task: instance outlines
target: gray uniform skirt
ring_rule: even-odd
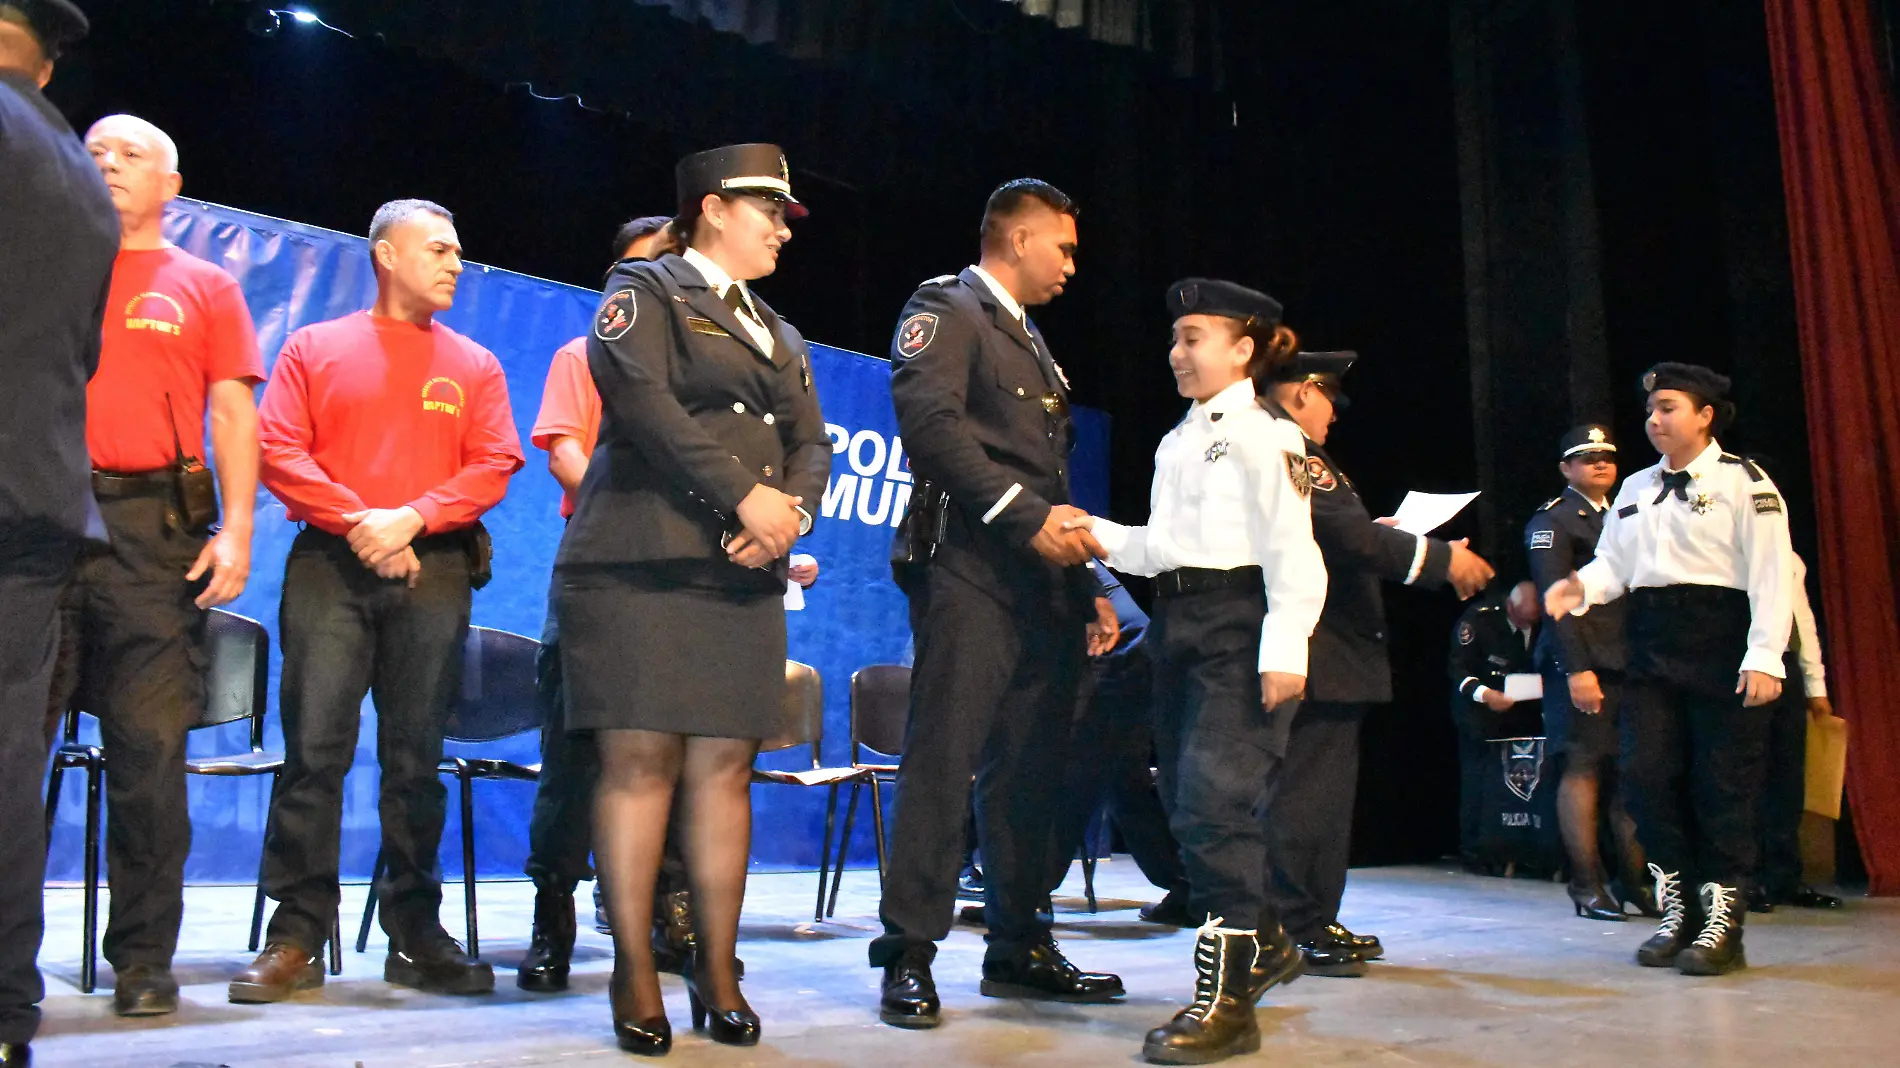
[[[776,735],[785,682],[786,626],[782,592],[736,590],[674,582],[659,568],[606,566],[560,568],[555,579],[567,730],[633,729],[685,735],[761,739]]]

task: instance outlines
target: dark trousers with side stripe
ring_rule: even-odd
[[[1267,808],[1265,823],[1271,864],[1267,890],[1292,938],[1300,943],[1314,939],[1328,925],[1336,922],[1346,885],[1358,774],[1360,732],[1367,706],[1362,703],[1308,702],[1301,703],[1292,721],[1285,762]]]

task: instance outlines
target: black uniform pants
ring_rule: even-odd
[[[1295,941],[1310,941],[1336,920],[1346,885],[1358,771],[1360,731],[1367,705],[1360,703],[1307,702],[1302,703],[1293,717],[1284,765],[1267,807],[1265,823],[1270,863],[1267,893]]]
[[[1786,681],[1781,699],[1772,706],[1767,714],[1764,777],[1759,816],[1760,838],[1759,885],[1773,897],[1784,897],[1798,891],[1804,883],[1800,841],[1800,830],[1805,802],[1806,749],[1808,716],[1799,675],[1791,671]]]
[[[1455,730],[1459,773],[1459,856],[1467,862],[1478,862],[1484,827],[1483,797],[1485,776],[1491,769],[1491,751],[1479,712],[1484,710],[1462,694],[1454,693],[1452,716]]]
[[[1086,655],[1085,617],[1069,590],[1053,585],[1019,593],[1010,605],[938,564],[927,566],[909,590],[915,649],[909,717],[896,788],[889,865],[880,911],[885,932],[870,944],[869,961],[876,968],[907,959],[927,964],[952,925],[971,778],[976,777],[976,807],[984,854],[988,959],[1014,959],[1048,937],[1048,925],[1036,916],[1046,893],[1046,859],[1064,776],[1074,702]]]
[[[593,796],[599,775],[598,755],[591,732],[568,732],[565,727],[564,692],[559,645],[559,626],[554,597],[551,592],[537,663],[537,702],[542,719],[541,742],[542,763],[529,825],[529,848],[523,871],[536,883],[571,893],[577,882],[594,878],[591,858]]]
[[[287,562],[280,613],[283,664],[280,705],[287,761],[266,831],[265,889],[279,904],[270,921],[269,938],[315,955],[328,935],[339,901],[338,874],[344,778],[354,760],[363,696],[373,696],[377,713],[381,835],[386,870],[378,887],[382,925],[393,941],[437,930],[441,893],[438,851],[446,810],[446,790],[438,774],[444,722],[458,696],[470,609],[469,562],[462,540],[454,535],[420,539],[414,545],[423,569],[417,587],[379,578],[357,560],[344,539],[311,528],[297,537]]]
[[[1625,687],[1622,714],[1622,771],[1626,800],[1648,859],[1666,871],[1679,873],[1689,894],[1705,882],[1745,888],[1754,875],[1758,859],[1757,820],[1762,774],[1762,747],[1774,705],[1744,709],[1740,695],[1715,696],[1652,677],[1631,677]]]
[[[184,579],[206,542],[175,527],[175,512],[162,498],[128,497],[99,500],[112,545],[83,552],[60,606],[60,651],[49,703],[50,716],[74,706],[98,718],[106,766],[105,852],[111,892],[102,952],[117,970],[137,965],[170,966],[182,921],[184,871],[191,842],[185,763],[187,734],[203,715],[206,613],[193,603],[206,581]]]
[[[73,568],[73,547],[61,543],[29,544],[14,531],[0,530],[0,604],[5,605],[7,620],[0,628],[0,820],[7,832],[0,835],[0,1044],[30,1042],[37,1030],[45,987],[35,962],[43,934],[43,884],[45,872],[44,799],[41,793],[48,756],[43,719],[54,670],[58,632],[57,605]]]
[[[1286,751],[1287,722],[1298,705],[1292,701],[1270,712],[1264,708],[1258,665],[1265,593],[1258,586],[1158,598],[1147,643],[1154,661],[1154,713],[1159,786],[1184,863],[1192,916],[1217,918],[1224,927],[1243,930],[1271,927],[1279,920],[1264,883],[1272,850],[1261,817]]]
[[[1051,894],[1065,880],[1092,818],[1104,805],[1137,867],[1152,884],[1168,891],[1188,891],[1179,848],[1169,828],[1168,818],[1157,792],[1151,758],[1154,748],[1151,671],[1145,644],[1125,655],[1092,659],[1078,695],[1071,736],[1068,780],[1060,802],[1045,884]]]

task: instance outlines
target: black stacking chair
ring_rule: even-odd
[[[466,636],[461,697],[444,725],[444,740],[462,743],[486,743],[541,729],[541,716],[536,701],[536,659],[541,644],[534,639],[503,631],[471,625]],[[467,950],[469,957],[479,957],[473,803],[472,785],[477,779],[535,782],[541,769],[538,763],[526,765],[502,759],[447,756],[438,765],[438,773],[455,777],[459,789]],[[384,857],[378,849],[355,948],[364,953],[377,904],[377,885],[384,870]]]
[[[847,801],[843,840],[847,844],[853,829],[860,788],[869,784],[881,882],[884,869],[885,827],[880,785],[895,782],[907,723],[911,669],[902,665],[882,664],[863,667],[852,674],[850,697],[852,767],[871,773],[867,779],[854,782]],[[845,860],[845,849],[840,848],[826,915],[835,915],[837,891]]]
[[[779,733],[761,744],[761,752],[776,752],[802,745],[810,747],[811,769],[784,771],[754,768],[752,776],[753,783],[803,787],[827,787],[828,795],[814,921],[822,923],[826,914],[828,874],[831,868],[831,853],[839,786],[848,782],[856,786],[871,779],[872,771],[854,766],[827,768],[820,763],[823,731],[823,705],[822,682],[815,668],[788,659]],[[880,883],[883,871],[882,835],[879,839]],[[847,841],[839,841],[840,871]]]
[[[283,766],[283,755],[263,750],[264,722],[268,700],[270,638],[262,623],[216,608],[208,613],[206,624],[206,706],[193,731],[248,720],[250,750],[236,755],[186,760],[187,773],[232,778],[271,775],[271,797],[274,801]],[[102,779],[107,767],[103,747],[78,742],[79,710],[66,712],[63,741],[54,754],[46,807],[46,825],[49,849],[65,769],[84,769],[87,780],[84,875],[85,889],[81,990],[90,994],[96,987],[97,926]],[[250,951],[258,950],[264,902],[262,852],[249,941]],[[340,936],[334,921],[328,950],[331,975],[341,973]]]

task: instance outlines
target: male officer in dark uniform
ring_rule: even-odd
[[[897,786],[892,849],[881,909],[885,932],[870,945],[870,964],[884,970],[880,1018],[896,1027],[936,1027],[941,1012],[929,965],[952,920],[972,772],[985,862],[987,942],[981,989],[986,995],[1094,1002],[1122,996],[1119,977],[1081,973],[1059,953],[1039,912],[1060,778],[1041,765],[1063,759],[1092,625],[1098,641],[1116,630],[1113,608],[1085,562],[1101,548],[1087,532],[1062,530],[1065,520],[1084,514],[1070,504],[1067,471],[1071,441],[1067,383],[1025,309],[1058,296],[1074,271],[1076,205],[1048,183],[1019,178],[993,192],[983,217],[980,264],[924,284],[905,307],[892,347],[892,397],[918,486],[894,548],[895,571],[910,600],[915,647],[911,708]]]
[[[1383,952],[1377,938],[1355,936],[1337,921],[1345,887],[1361,725],[1367,706],[1393,698],[1380,583],[1388,580],[1429,587],[1451,584],[1462,599],[1475,594],[1494,574],[1489,565],[1464,545],[1400,531],[1374,521],[1350,482],[1322,448],[1338,408],[1346,405],[1339,379],[1356,358],[1354,352],[1301,353],[1283,371],[1270,396],[1297,422],[1307,439],[1313,529],[1329,574],[1326,602],[1311,640],[1306,696],[1293,721],[1277,790],[1264,815],[1269,844],[1268,890],[1290,935],[1302,946],[1309,974],[1357,976]]]
[[[1618,843],[1618,886],[1623,900],[1633,903],[1646,915],[1657,915],[1633,821],[1625,811],[1616,781],[1620,698],[1627,657],[1624,601],[1619,598],[1581,616],[1567,615],[1552,619],[1542,633],[1535,654],[1544,679],[1543,707],[1549,754],[1565,758],[1558,794],[1558,818],[1571,871],[1569,893],[1580,916],[1615,922],[1623,919],[1623,906],[1607,887],[1599,842],[1600,808],[1607,807],[1608,823]],[[1563,493],[1544,504],[1527,522],[1525,536],[1531,574],[1541,593],[1593,559],[1617,477],[1617,450],[1608,426],[1586,423],[1570,430],[1561,440],[1559,469],[1567,484]]]
[[[1482,780],[1489,765],[1487,741],[1492,738],[1537,736],[1542,733],[1542,719],[1535,703],[1520,704],[1506,694],[1506,675],[1534,673],[1533,651],[1541,610],[1537,588],[1529,581],[1517,584],[1502,602],[1490,599],[1469,606],[1454,626],[1447,671],[1455,689],[1451,698],[1452,718],[1459,742],[1460,794],[1460,852],[1468,868],[1487,862],[1477,852],[1482,833]]]
[[[90,491],[85,388],[98,363],[108,281],[119,243],[119,219],[98,169],[63,116],[40,94],[62,49],[83,37],[88,27],[84,14],[65,0],[0,0],[0,382],[0,454],[0,600],[9,616],[0,633],[0,821],[9,831],[0,838],[0,1067],[27,1066],[45,989],[35,963],[43,932],[44,802],[39,792],[46,761],[44,721],[57,641],[57,603],[83,539],[102,537],[104,529]]]

